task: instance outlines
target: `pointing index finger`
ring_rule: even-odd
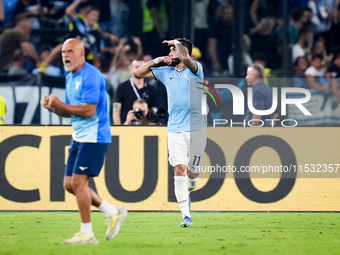
[[[173,40],[165,40],[161,43],[165,43],[169,45],[170,47],[170,45],[174,45],[174,44]]]

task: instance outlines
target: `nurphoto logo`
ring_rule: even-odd
[[[287,116],[287,105],[294,105],[305,115],[312,115],[303,104],[308,102],[311,98],[311,94],[309,90],[303,88],[291,87],[282,87],[280,91],[281,93],[281,116]],[[241,89],[235,85],[227,84],[215,84],[215,89],[227,89],[231,92],[233,103],[233,115],[244,115],[245,113],[244,95]],[[274,113],[278,106],[278,88],[272,88],[272,104],[269,109],[259,110],[254,107],[253,100],[253,90],[252,86],[247,88],[248,97],[247,104],[249,111],[255,115],[264,116],[270,115]],[[252,119],[246,122],[244,119],[242,122],[233,122],[233,120],[221,119],[213,119],[213,126],[225,125],[229,123],[231,128],[234,125],[240,125],[252,127],[260,127],[264,126],[264,120],[259,120],[260,125],[254,126],[251,125]],[[216,105],[217,105],[216,101],[212,94],[205,88],[199,88],[205,92],[202,96],[201,113],[203,115],[208,115],[207,104],[207,94],[211,97]],[[285,119],[280,121],[279,119],[264,119],[272,124],[269,126],[273,127],[276,122],[280,122],[283,127],[295,127],[299,123],[294,119]],[[214,92],[222,105],[222,101],[216,90],[211,86],[205,83],[200,83],[202,84]],[[297,98],[288,98],[289,93],[301,95]]]

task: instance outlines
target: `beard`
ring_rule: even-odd
[[[70,72],[72,72],[74,69],[74,63],[70,62],[72,61],[66,61],[68,62],[63,61],[63,63],[65,71]]]
[[[67,67],[64,65],[64,68],[66,72],[73,72],[74,68],[73,66]]]
[[[178,58],[174,58],[173,60],[172,58],[172,62],[171,65],[177,65],[182,61]]]

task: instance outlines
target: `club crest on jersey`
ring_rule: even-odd
[[[82,82],[77,81],[75,82],[76,84],[76,89],[77,91],[79,87],[81,83]]]

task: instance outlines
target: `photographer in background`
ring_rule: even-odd
[[[138,99],[143,99],[147,104],[150,108],[158,105],[154,87],[149,84],[142,78],[137,77],[134,75],[130,79],[118,85],[116,93],[116,99],[113,105],[113,117],[114,125],[120,125],[125,123],[127,114],[133,107],[134,102]],[[136,70],[146,62],[142,60],[136,59],[131,64],[129,68],[131,73],[133,75],[135,70]]]
[[[138,99],[134,101],[133,105],[133,109],[128,112],[124,125],[154,125],[158,124],[161,119],[165,116],[166,112],[164,108],[159,109],[156,107],[154,107],[149,110],[148,105],[144,99]]]

